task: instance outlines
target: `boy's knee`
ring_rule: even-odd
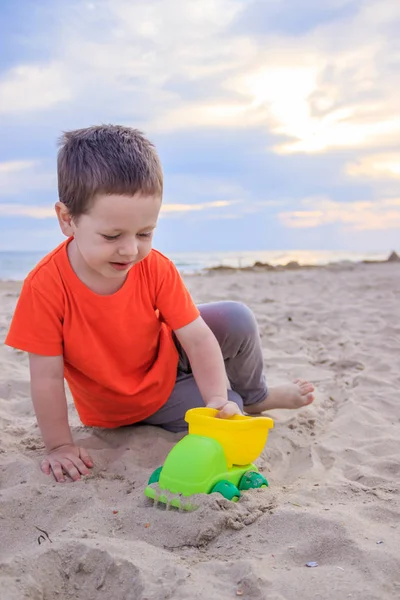
[[[258,333],[258,325],[253,311],[244,303],[235,301],[226,302],[226,315],[229,320],[231,327],[236,333],[244,335],[250,335]]]

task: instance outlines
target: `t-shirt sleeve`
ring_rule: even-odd
[[[48,356],[58,356],[63,354],[63,325],[62,306],[59,295],[47,289],[40,290],[35,280],[31,278],[25,281],[16,307],[5,343],[10,346],[30,353]]]
[[[183,281],[180,274],[174,264],[170,260],[159,254],[155,280],[156,308],[158,309],[163,320],[174,330],[181,328],[189,324],[197,318],[200,314],[199,310],[193,301],[190,294]]]

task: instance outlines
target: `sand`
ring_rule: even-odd
[[[0,486],[1,518],[0,595],[3,600],[104,599],[108,600],[219,599],[246,598],[276,600],[379,600],[400,598],[400,265],[387,263],[274,272],[215,272],[185,278],[196,302],[230,299],[247,302],[254,310],[260,326],[269,384],[275,384],[299,377],[310,378],[318,387],[315,404],[300,411],[271,411],[276,425],[257,464],[270,483],[270,488],[247,492],[236,505],[216,495],[202,497],[202,506],[193,514],[153,507],[143,494],[149,476],[181,436],[150,427],[131,427],[115,431],[93,430],[81,426],[71,403],[70,416],[74,437],[89,449],[96,463],[91,477],[77,483],[57,484],[38,469],[43,449],[30,401],[27,357],[23,353],[0,346]],[[0,336],[3,341],[21,285],[15,283],[0,284]],[[318,562],[318,568],[305,567],[308,561]]]

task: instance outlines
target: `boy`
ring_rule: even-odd
[[[251,415],[272,408],[298,408],[313,402],[313,385],[301,381],[267,390],[257,324],[251,311],[241,303],[223,302],[196,307],[172,262],[151,247],[162,201],[163,177],[160,162],[153,145],[136,130],[119,126],[96,126],[65,133],[58,156],[58,177],[59,199],[55,206],[59,224],[67,240],[45,257],[26,278],[5,343],[29,353],[32,401],[46,449],[46,456],[41,465],[42,470],[60,482],[65,480],[65,473],[74,481],[90,472],[93,462],[85,449],[74,444],[68,424],[64,377],[68,383],[80,418],[84,425],[111,428],[141,422],[161,426],[171,431],[184,430],[184,413],[192,407],[205,405],[219,409],[219,417],[226,418],[244,409]],[[227,375],[232,389],[227,390]]]

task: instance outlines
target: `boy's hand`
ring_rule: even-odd
[[[217,400],[212,401],[207,404],[207,407],[212,408],[218,409],[219,411],[216,416],[218,418],[229,418],[237,414],[241,415],[243,414],[238,406],[235,402],[229,401],[225,401],[221,402],[221,400]]]
[[[228,402],[222,407],[217,415],[218,418],[229,418],[233,416],[238,414],[241,415],[243,414],[240,409],[238,405],[234,402],[230,401],[226,401]]]
[[[85,449],[71,444],[66,444],[48,452],[46,457],[41,463],[41,470],[46,474],[54,473],[53,474],[57,482],[65,482],[65,473],[67,473],[72,480],[76,481],[80,479],[82,475],[86,475],[90,474],[90,470],[93,466],[93,461]]]

